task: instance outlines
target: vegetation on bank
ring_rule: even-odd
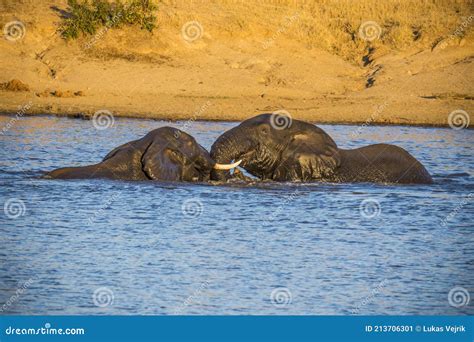
[[[124,3],[120,0],[112,2],[105,0],[68,0],[68,5],[67,14],[60,26],[60,30],[62,37],[68,40],[77,38],[81,35],[94,35],[100,28],[119,28],[126,25],[133,26],[135,25],[150,32],[156,27],[156,17],[152,12],[158,8],[152,2],[152,0],[134,0]]]

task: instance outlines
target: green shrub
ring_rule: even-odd
[[[136,25],[151,32],[156,26],[156,17],[153,13],[156,7],[151,0],[132,0],[124,4],[119,0],[112,2],[105,0],[68,0],[68,17],[64,19],[60,26],[61,35],[66,39],[77,39],[81,33],[84,35],[94,35],[100,27],[113,28],[118,28],[124,25]]]

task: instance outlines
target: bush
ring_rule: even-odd
[[[151,32],[156,26],[156,17],[153,13],[156,7],[151,0],[132,0],[125,4],[118,0],[114,2],[110,2],[106,0],[92,0],[92,3],[87,0],[68,0],[68,15],[60,26],[60,31],[63,38],[67,39],[75,39],[79,37],[79,34],[88,35],[94,35],[100,27],[113,28],[118,28],[124,25],[136,25]]]

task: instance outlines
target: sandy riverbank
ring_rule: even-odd
[[[0,83],[17,79],[28,85],[29,91],[0,90],[0,112],[16,114],[21,106],[28,106],[25,114],[91,115],[98,110],[107,110],[118,116],[156,118],[178,120],[241,120],[263,112],[286,110],[294,118],[317,122],[429,125],[447,125],[449,113],[458,110],[473,113],[474,42],[469,9],[463,2],[451,1],[421,5],[412,1],[413,7],[399,8],[400,17],[386,4],[378,8],[370,1],[333,6],[331,10],[340,13],[339,17],[322,5],[297,5],[290,1],[271,2],[255,5],[245,1],[198,2],[164,1],[158,3],[158,28],[151,34],[136,28],[111,29],[95,37],[84,37],[74,41],[65,42],[57,32],[60,10],[67,9],[66,1],[6,1],[0,5],[2,26],[14,20],[24,23],[24,35],[18,40],[1,39]],[[359,24],[372,19],[381,27],[379,38],[368,42],[359,36]],[[183,24],[197,22],[198,39],[183,39]],[[411,32],[405,33],[404,26],[412,28]],[[405,15],[406,23],[399,19]]]

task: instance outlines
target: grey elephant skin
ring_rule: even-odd
[[[331,137],[320,128],[312,124],[276,114],[262,114],[244,121],[239,125],[225,132],[213,144],[211,150],[211,158],[219,163],[227,163],[233,160],[242,160],[240,165],[251,174],[263,180],[290,181],[363,182],[417,184],[428,184],[433,182],[429,173],[421,163],[401,147],[387,144],[376,144],[354,149],[340,149]],[[220,171],[212,170],[210,179],[223,181],[231,175],[228,171]]]
[[[207,150],[197,143],[193,137],[178,129],[170,127],[162,127],[152,131],[142,138],[122,145],[109,152],[100,163],[81,167],[68,167],[57,169],[46,174],[45,178],[64,179],[74,179],[103,178],[129,180],[153,180],[176,181],[205,181],[209,180],[211,170],[215,164]]]

